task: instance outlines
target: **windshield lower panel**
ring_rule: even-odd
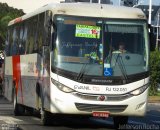
[[[55,16],[55,24],[57,28],[57,35],[54,49],[52,55],[52,67],[63,70],[69,72],[77,74],[77,78],[80,78],[81,75],[96,77],[100,76],[101,77],[115,77],[120,76],[126,79],[129,75],[133,75],[147,72],[148,70],[148,38],[146,23],[142,21],[137,22],[129,20],[122,21],[118,20],[110,20],[93,18],[89,18],[69,16]]]

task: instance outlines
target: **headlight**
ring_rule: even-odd
[[[66,86],[51,78],[52,83],[60,90],[66,93],[70,93],[75,91],[74,90]]]
[[[131,94],[135,96],[136,96],[144,92],[149,86],[149,84],[147,84],[129,93]]]

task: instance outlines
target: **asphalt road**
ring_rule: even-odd
[[[24,116],[16,116],[16,118],[13,114],[13,105],[6,100],[2,97],[0,95],[0,130],[94,130],[92,129],[99,130],[114,130],[112,118],[103,119],[91,118],[87,118],[69,117],[62,117],[57,119],[56,123],[50,126],[42,126],[39,118],[35,115],[33,116],[29,114],[29,113]],[[147,113],[145,117],[131,117],[129,118],[129,122],[128,124],[124,126],[120,126],[119,130],[120,129],[139,129],[137,130],[144,129],[155,129],[159,130],[160,128],[160,103],[152,103],[154,104],[149,103]]]

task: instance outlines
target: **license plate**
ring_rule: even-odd
[[[93,111],[95,112],[92,112],[93,117],[109,117],[109,112],[99,112]]]

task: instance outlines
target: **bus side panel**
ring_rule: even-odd
[[[13,57],[6,57],[5,60],[5,69],[4,76],[5,74],[4,78],[5,82],[4,83],[4,96],[10,101],[14,100],[12,99],[13,97],[13,75],[12,77],[13,73],[12,58]]]
[[[37,87],[40,87],[42,97],[43,103],[43,107],[49,111],[50,111],[50,104],[49,106],[50,100],[50,84],[48,71],[47,71],[45,63],[40,55],[36,54],[30,54],[26,55],[22,55],[21,58],[21,71],[22,87],[23,99],[23,103],[24,105],[30,107],[35,108],[39,107],[37,105],[37,93],[36,91]],[[39,84],[39,86],[36,85]]]
[[[18,103],[23,104],[23,99],[22,84],[21,71],[20,56],[21,55],[14,55],[16,56],[12,56],[12,60],[13,70],[13,79],[15,86],[13,87],[17,88],[14,90],[16,90],[17,100]]]
[[[36,86],[38,79],[38,77],[39,73],[38,75],[37,60],[37,54],[30,54],[26,55],[21,55],[21,72],[22,86],[23,100],[24,98],[23,103],[26,107],[27,106],[34,108],[36,108]]]

